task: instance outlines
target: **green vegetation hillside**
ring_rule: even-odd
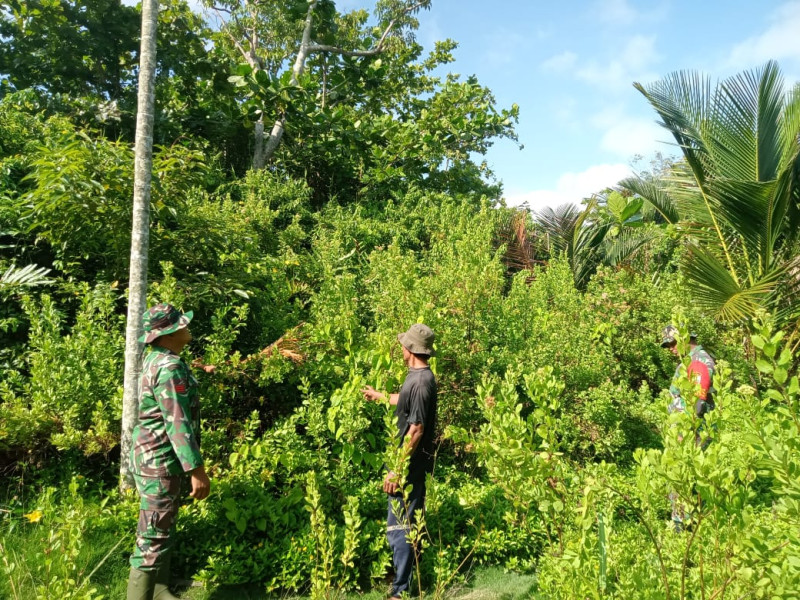
[[[421,552],[415,586],[421,595],[479,598],[797,598],[800,594],[800,431],[798,241],[800,218],[800,87],[788,92],[774,62],[711,87],[700,75],[678,73],[641,90],[683,153],[578,204],[534,213],[504,206],[502,189],[480,157],[499,138],[515,139],[516,106],[502,107],[478,80],[445,74],[456,42],[442,41],[427,55],[413,37],[421,14],[399,0],[378,1],[375,14],[338,12],[333,2],[320,0],[312,22],[318,46],[300,74],[289,66],[300,51],[307,2],[223,2],[213,24],[179,0],[168,0],[160,11],[147,303],[168,302],[194,313],[194,340],[184,353],[201,386],[203,452],[212,482],[210,498],[181,506],[174,576],[204,584],[183,592],[190,598],[383,595],[391,565],[382,478],[392,456],[394,421],[388,405],[364,402],[362,387],[396,392],[406,373],[396,334],[421,321],[436,331],[439,402],[436,463],[416,544]],[[139,9],[108,1],[31,0],[0,8],[0,547],[0,597],[82,600],[123,597],[138,511],[136,494],[119,491],[120,436],[133,181]],[[693,334],[715,358],[714,409],[701,423],[692,411],[668,414],[670,385],[693,398],[697,386],[684,368]],[[661,329],[677,325],[679,358],[659,346]],[[671,521],[670,494],[688,515],[678,532]],[[272,147],[269,128],[280,121],[283,132]]]

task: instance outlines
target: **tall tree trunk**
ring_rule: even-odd
[[[254,143],[253,162],[252,167],[256,170],[262,169],[265,165],[264,144],[264,126],[263,115],[255,122],[254,129]]]
[[[258,170],[264,168],[266,164],[270,159],[279,145],[283,135],[285,126],[285,116],[281,116],[274,124],[266,140],[263,116],[255,123],[254,132],[254,144],[253,169]]]
[[[149,233],[149,216],[155,95],[156,40],[159,0],[142,0],[142,27],[138,89],[138,104],[135,149],[135,166],[128,309],[126,336],[123,408],[121,436],[120,485],[123,490],[134,486],[129,460],[133,431],[138,410],[138,384],[143,346],[138,340],[141,334],[141,318],[146,308]]]
[[[273,127],[265,144],[263,153],[264,157],[264,162],[270,160],[275,151],[278,147],[281,141],[285,127],[285,116],[281,116],[274,124]]]

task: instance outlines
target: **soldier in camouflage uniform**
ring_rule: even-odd
[[[140,378],[138,422],[134,430],[131,457],[132,470],[141,500],[135,548],[130,560],[131,568],[127,596],[128,600],[175,600],[168,588],[169,568],[175,523],[180,502],[181,481],[185,473],[191,476],[191,496],[200,501],[209,494],[210,483],[205,471],[200,451],[199,401],[196,381],[191,374],[188,366],[180,357],[180,352],[192,338],[188,328],[193,312],[182,313],[170,304],[158,304],[143,314],[144,333],[140,340],[148,345]]]
[[[703,427],[702,420],[707,413],[714,409],[712,381],[716,366],[713,358],[702,346],[698,344],[696,335],[691,334],[689,355],[690,361],[687,371],[687,376],[697,384],[697,395],[694,401],[695,414],[701,421],[695,432],[695,443],[704,449],[711,443],[711,435],[703,435]],[[678,363],[670,389],[671,401],[668,407],[668,413],[685,412],[687,403],[676,383],[681,374],[682,363]],[[676,492],[672,492],[669,496],[672,508],[672,521],[676,531],[682,531],[685,522],[691,518],[678,499]],[[662,347],[668,349],[675,355],[679,354],[676,337],[678,333],[677,327],[669,325],[662,330]]]

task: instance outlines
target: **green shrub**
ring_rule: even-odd
[[[38,299],[27,295],[23,300],[23,306],[30,325],[26,373],[10,372],[0,382],[2,389],[2,403],[0,407],[0,448],[24,447],[41,449],[41,442],[45,441],[62,450],[79,448],[84,454],[106,453],[118,443],[122,388],[121,377],[123,354],[123,319],[115,312],[118,293],[112,286],[99,285],[93,289],[84,284],[75,290],[80,302],[73,325],[67,330],[64,316],[58,308],[52,296],[43,293]]]
[[[786,454],[798,432],[793,408],[799,388],[788,373],[793,362],[791,350],[781,346],[782,334],[773,334],[766,322],[752,341],[762,354],[757,363],[765,377],[760,410],[750,387],[734,389],[732,372],[724,361],[720,361],[714,381],[716,409],[707,415],[701,426],[692,411],[662,417],[663,449],[638,450],[635,455],[636,467],[632,482],[609,465],[584,471],[583,493],[572,497],[571,502],[581,508],[563,552],[550,550],[540,563],[539,589],[553,598],[596,597],[687,598],[731,596],[762,598],[796,598],[800,576],[796,490],[798,478],[789,475],[795,468],[791,454]],[[685,515],[684,530],[676,533],[670,520],[669,494],[674,494]],[[695,385],[684,373],[676,383],[687,398],[695,393]],[[767,503],[758,477],[770,479],[775,497]],[[713,439],[708,446],[695,443],[695,432]],[[682,343],[688,342],[688,331],[682,330]],[[686,363],[686,346],[680,346]]]

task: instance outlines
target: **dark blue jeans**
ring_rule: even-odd
[[[410,527],[415,521],[415,513],[424,507],[425,489],[425,479],[410,482],[413,486],[407,498],[403,499],[403,494],[399,493],[388,496],[387,538],[393,553],[393,560],[395,575],[391,596],[398,596],[402,593],[410,591],[410,582],[416,559],[414,549],[407,537],[407,533]]]

